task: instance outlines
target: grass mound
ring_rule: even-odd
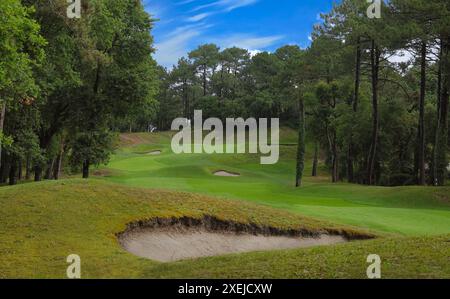
[[[70,254],[78,254],[82,260],[84,277],[142,277],[143,271],[153,267],[156,263],[137,258],[121,249],[116,234],[126,229],[126,225],[139,220],[144,221],[156,218],[174,218],[189,217],[198,220],[209,214],[220,220],[233,221],[239,223],[273,227],[282,230],[294,229],[313,233],[331,231],[352,236],[367,235],[364,231],[349,227],[336,225],[269,208],[243,202],[216,199],[194,194],[132,188],[96,180],[87,181],[79,180],[66,180],[58,182],[51,181],[0,188],[0,262],[1,268],[0,277],[6,278],[17,277],[64,277],[67,265],[65,259]]]
[[[117,233],[125,230],[129,223],[157,218],[180,218],[184,216],[199,220],[205,215],[211,215],[218,219],[285,229],[301,229],[312,232],[332,230],[353,235],[367,235],[367,231],[316,220],[284,211],[234,200],[219,200],[195,194],[132,188],[100,181],[67,180],[58,182],[47,182],[0,188],[0,252],[0,278],[64,278],[67,266],[66,257],[70,254],[78,254],[81,258],[82,278],[91,278],[334,278],[365,278],[366,260],[368,254],[377,253],[383,258],[383,277],[406,277],[410,278],[427,277],[450,278],[449,252],[450,236],[419,238],[392,238],[386,235],[376,239],[314,248],[237,254],[164,264],[136,257],[122,249],[116,237]]]

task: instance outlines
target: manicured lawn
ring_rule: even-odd
[[[330,184],[322,164],[319,178],[309,177],[310,169],[306,170],[305,186],[299,189],[293,188],[295,145],[295,132],[283,129],[280,163],[270,166],[261,166],[257,155],[173,155],[170,149],[170,133],[148,134],[129,134],[122,136],[120,147],[108,165],[92,172],[98,174],[90,180],[72,179],[0,187],[0,278],[65,278],[67,265],[66,256],[77,253],[81,258],[82,278],[366,278],[366,259],[369,254],[378,254],[382,258],[382,278],[450,278],[450,188],[410,187],[387,188],[362,186],[343,183]],[[335,245],[302,249],[247,253],[189,260],[172,263],[161,263],[137,257],[123,250],[115,235],[124,230],[127,223],[159,217],[183,217],[202,218],[206,214],[220,219],[287,229],[301,229],[312,232],[339,231],[352,235],[369,234],[377,236],[375,240],[357,241]],[[240,173],[241,177],[217,177],[212,174],[216,169]],[[152,150],[162,150],[162,155],[148,155]]]
[[[106,168],[111,172],[104,179],[129,186],[151,188],[160,188],[201,193],[222,198],[242,199],[283,209],[309,216],[378,231],[411,236],[421,235],[426,236],[450,233],[450,187],[437,188],[429,187],[371,187],[342,183],[331,185],[322,164],[320,177],[314,178],[310,176],[312,160],[310,147],[308,153],[305,186],[299,189],[293,187],[295,167],[295,131],[285,129],[281,133],[281,150],[280,161],[275,165],[259,165],[259,155],[209,155],[205,154],[189,155],[174,155],[170,148],[170,133],[144,134],[129,134],[125,136],[128,140],[133,140],[134,144],[130,142],[118,151]],[[241,177],[218,177],[211,174],[217,170],[226,170],[240,173]],[[148,155],[151,150],[162,150],[162,154],[158,156]]]

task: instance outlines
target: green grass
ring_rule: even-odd
[[[128,144],[118,151],[106,168],[110,173],[105,179],[113,182],[135,187],[160,188],[201,193],[221,198],[242,199],[338,223],[352,225],[381,232],[410,236],[426,236],[450,233],[450,187],[437,188],[429,187],[371,187],[344,183],[334,184],[330,183],[323,165],[321,167],[321,176],[317,178],[310,177],[311,156],[307,157],[306,177],[304,187],[294,188],[296,146],[288,145],[281,146],[280,162],[274,165],[259,165],[259,155],[239,155],[173,154],[170,148],[170,132],[154,134],[126,134],[126,138],[134,140],[134,144]],[[284,129],[281,133],[281,144],[292,144],[295,140],[295,131]],[[242,177],[218,177],[211,174],[217,170],[226,170],[240,173]],[[163,150],[161,156],[152,156],[145,154],[153,150]],[[309,146],[307,153],[311,153]]]
[[[246,253],[190,260],[173,263],[160,263],[134,256],[121,249],[114,234],[124,230],[127,223],[157,217],[177,217],[186,216],[197,218],[207,215],[243,223],[253,223],[281,228],[305,229],[310,231],[341,230],[352,234],[367,233],[356,228],[315,220],[285,211],[234,200],[219,200],[197,194],[126,187],[98,180],[86,180],[77,179],[57,182],[52,181],[0,188],[0,278],[64,278],[67,265],[66,258],[69,254],[78,254],[81,258],[82,278],[365,278],[367,265],[366,260],[368,254],[377,253],[383,258],[382,274],[385,279],[402,277],[415,278],[425,277],[450,278],[450,269],[448,258],[450,236],[415,238],[380,236],[377,240],[357,241],[337,245],[304,249]]]
[[[90,180],[72,179],[0,187],[0,278],[65,278],[67,264],[66,257],[73,253],[81,256],[82,278],[366,278],[366,259],[369,254],[378,254],[382,258],[382,278],[450,278],[450,188],[412,187],[389,188],[330,183],[322,164],[319,178],[305,177],[305,187],[297,189],[293,187],[295,147],[295,131],[283,130],[280,162],[275,165],[261,166],[257,155],[173,155],[170,149],[171,133],[145,134],[128,134],[121,137],[120,147],[107,166],[96,170],[97,177]],[[122,250],[115,235],[124,230],[127,223],[159,217],[189,217],[202,218],[205,214],[221,219],[291,229],[303,229],[315,232],[330,231],[344,231],[348,234],[375,234],[377,239],[314,248],[247,253],[189,260],[172,263],[161,263],[137,257]],[[241,177],[217,177],[211,174],[218,169],[241,173]],[[160,156],[147,155],[152,150],[163,150]]]

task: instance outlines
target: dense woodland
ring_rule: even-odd
[[[374,185],[444,185],[448,177],[450,62],[450,2],[446,0],[392,0],[383,5],[381,19],[369,19],[366,14],[368,4],[362,0],[344,0],[329,13],[322,15],[323,23],[314,27],[311,45],[305,49],[290,44],[271,53],[262,52],[252,56],[248,50],[237,48],[221,49],[213,44],[201,45],[169,69],[158,66],[151,56],[154,51],[151,30],[154,22],[138,0],[97,0],[83,1],[82,19],[68,19],[66,15],[66,0],[1,0],[0,6],[0,98],[2,109],[0,122],[1,148],[0,183],[16,184],[18,180],[58,179],[63,165],[65,172],[80,172],[88,178],[90,166],[106,162],[112,151],[115,133],[122,131],[145,131],[154,125],[160,130],[169,130],[172,120],[178,117],[192,118],[194,110],[201,109],[204,117],[280,118],[281,124],[298,129],[297,186],[301,186],[304,163],[313,163],[313,176],[317,174],[318,157],[323,154],[333,182],[345,181]],[[311,143],[315,153],[314,161],[305,161],[305,142]],[[408,54],[409,61],[396,63],[401,52]]]

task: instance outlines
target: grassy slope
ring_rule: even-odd
[[[290,130],[281,130],[281,155],[279,163],[275,165],[259,165],[259,155],[173,155],[170,149],[170,133],[146,134],[128,134],[123,136],[122,142],[125,146],[113,158],[107,167],[109,174],[106,179],[118,183],[138,187],[161,188],[203,193],[225,198],[242,199],[289,210],[300,214],[344,224],[353,225],[378,231],[411,236],[426,235],[436,235],[450,233],[450,187],[439,188],[425,187],[399,187],[395,188],[371,187],[341,183],[332,185],[322,169],[323,176],[316,178],[309,177],[311,163],[307,163],[305,186],[300,189],[292,188],[295,168],[295,132]],[[236,178],[215,177],[210,173],[220,169],[242,173],[242,177]],[[146,155],[154,149],[163,150],[163,154],[159,156]]]
[[[448,258],[450,236],[422,238],[399,238],[385,237],[369,241],[360,241],[332,246],[305,249],[252,253],[209,258],[165,264],[135,257],[121,249],[115,237],[115,233],[122,231],[128,222],[155,217],[173,217],[183,216],[200,217],[205,214],[242,222],[253,222],[283,228],[303,228],[314,230],[329,228],[355,231],[354,229],[311,219],[284,211],[237,201],[224,200],[220,201],[201,195],[126,187],[98,180],[85,181],[79,180],[67,180],[58,182],[53,181],[0,188],[0,278],[15,277],[64,278],[67,265],[65,259],[70,254],[75,253],[81,256],[83,278],[102,277],[201,277],[205,278],[222,277],[292,277],[299,278],[322,277],[365,277],[366,258],[369,253],[378,253],[383,259],[383,277],[450,277]]]

